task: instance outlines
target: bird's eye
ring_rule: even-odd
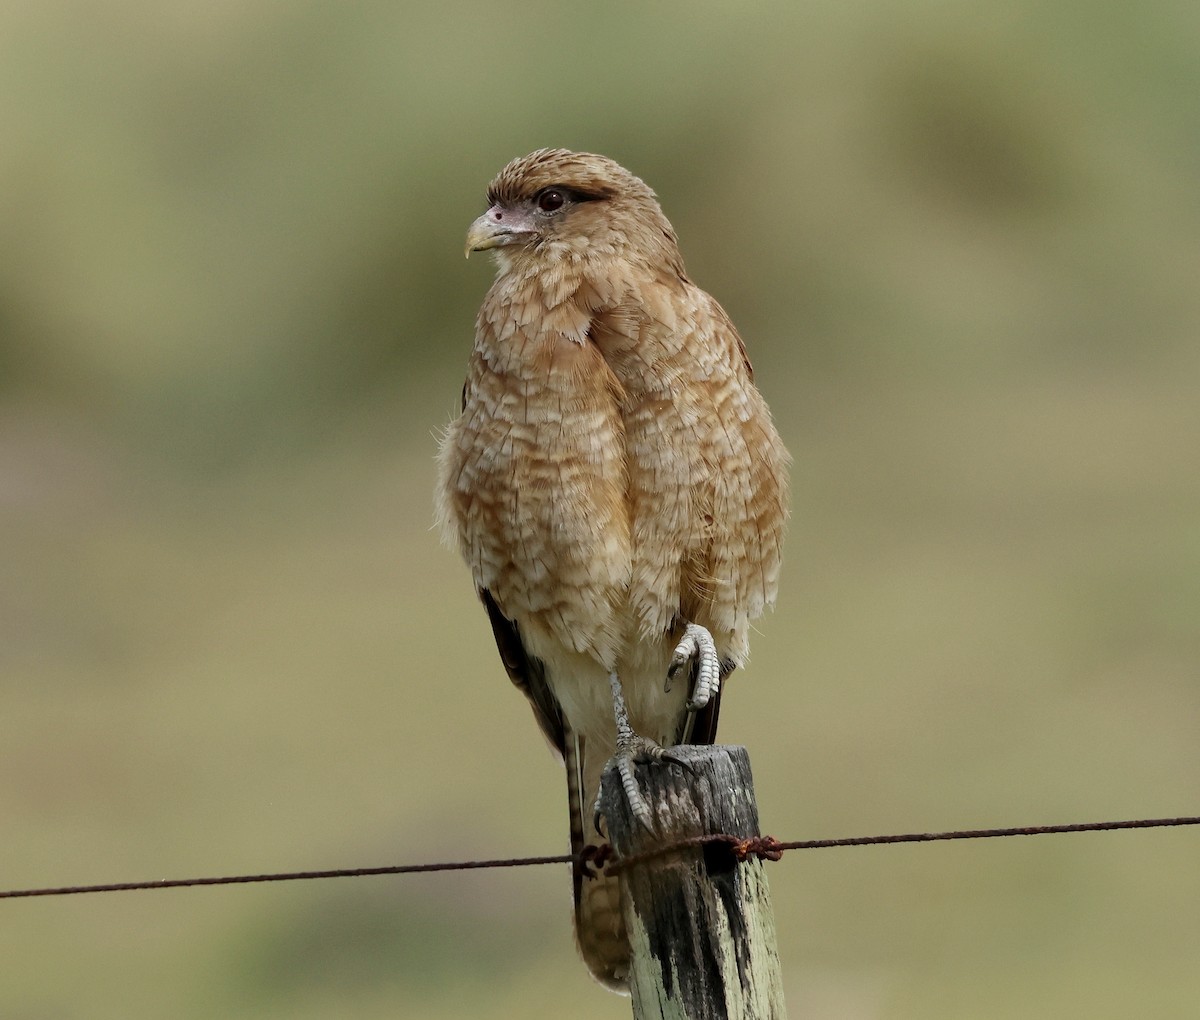
[[[545,212],[552,212],[561,208],[564,204],[566,200],[566,196],[561,190],[554,188],[548,188],[539,193],[536,200],[539,209]]]

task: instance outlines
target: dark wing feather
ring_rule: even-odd
[[[680,728],[677,743],[700,745],[715,743],[721,698],[725,682],[729,675],[736,667],[726,660],[720,663],[720,684],[718,689],[705,707],[694,713],[687,713]],[[691,667],[689,693],[694,689],[697,676],[698,664],[694,662]]]
[[[547,682],[545,664],[539,659],[528,654],[521,640],[518,625],[505,617],[488,591],[480,588],[479,595],[487,611],[501,660],[513,684],[524,693],[530,702],[539,727],[560,755],[564,753],[565,733],[561,708]]]

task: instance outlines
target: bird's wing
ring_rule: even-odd
[[[731,662],[727,660],[721,663],[720,676],[720,684],[705,706],[698,711],[686,713],[681,722],[677,743],[690,744],[714,744],[716,739],[721,696],[726,678],[737,667]],[[693,663],[689,691],[694,690],[698,663]]]
[[[523,644],[517,623],[504,616],[488,589],[480,588],[478,594],[487,612],[501,661],[512,682],[529,700],[539,727],[547,739],[560,755],[564,754],[565,733],[561,707],[547,683],[545,664],[538,658],[529,654]],[[470,389],[470,378],[463,383],[461,398],[461,409],[466,410]]]
[[[512,682],[529,700],[539,727],[560,755],[564,754],[565,732],[562,710],[547,681],[545,664],[538,658],[529,654],[523,644],[517,624],[505,617],[488,591],[480,588],[479,595],[487,612],[501,660]]]

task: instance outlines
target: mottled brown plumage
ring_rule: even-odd
[[[489,249],[496,258],[498,274],[479,312],[460,416],[449,426],[440,451],[439,511],[449,538],[461,550],[485,606],[510,679],[529,697],[539,724],[567,764],[572,849],[584,847],[603,766],[618,748],[610,677],[619,680],[635,732],[662,745],[713,741],[719,696],[690,713],[688,678],[667,679],[674,652],[689,623],[711,632],[722,677],[747,658],[749,625],[776,597],[785,519],[787,455],[756,387],[741,339],[718,302],[688,280],[673,230],[648,186],[609,158],[557,149],[540,150],[507,165],[487,189],[490,207],[468,231],[467,251]],[[615,877],[575,875],[576,928],[579,947],[593,974],[610,987],[623,988],[629,963]]]

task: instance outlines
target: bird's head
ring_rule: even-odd
[[[471,224],[466,237],[466,253],[492,249],[503,266],[525,259],[544,261],[634,258],[683,270],[674,231],[661,210],[653,191],[640,179],[608,157],[559,149],[542,149],[508,163],[487,187],[488,210]]]

